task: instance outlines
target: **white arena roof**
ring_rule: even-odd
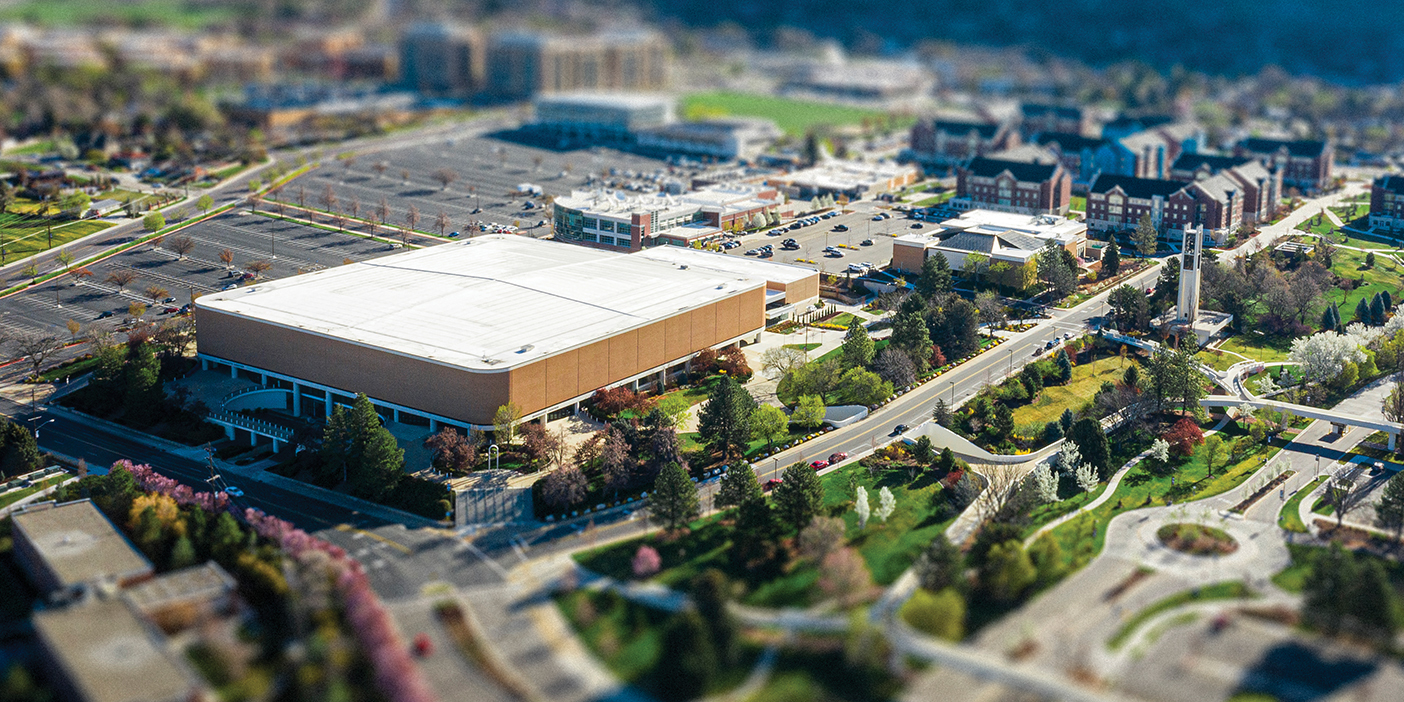
[[[518,236],[487,235],[199,297],[197,307],[393,352],[475,370],[503,370],[606,338],[747,291],[765,287],[766,277],[717,266],[679,265],[665,258],[621,254]]]
[[[678,265],[686,265],[690,268],[701,268],[725,275],[756,278],[781,284],[793,283],[818,275],[815,269],[794,265],[729,255],[721,253],[675,246],[659,246],[641,250],[631,256]]]

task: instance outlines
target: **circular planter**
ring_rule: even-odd
[[[1191,555],[1200,556],[1225,555],[1235,552],[1238,548],[1238,542],[1225,531],[1211,526],[1189,523],[1171,523],[1157,528],[1157,537],[1167,548]]]

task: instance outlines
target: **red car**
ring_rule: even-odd
[[[779,479],[770,479],[764,483],[763,487],[763,491],[767,492],[771,490],[775,487],[783,483],[783,480]]]
[[[817,471],[821,470],[829,466],[829,462],[824,460],[816,460],[811,463],[810,467]]]
[[[414,637],[412,646],[415,654],[421,657],[427,657],[433,653],[433,643],[426,633],[419,633]]]
[[[828,464],[833,465],[845,460],[850,456],[845,452],[837,452],[828,457]]]

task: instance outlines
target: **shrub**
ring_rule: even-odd
[[[1173,425],[1161,438],[1170,444],[1171,450],[1176,454],[1182,457],[1187,457],[1193,454],[1195,447],[1204,442],[1204,435],[1198,425],[1188,418],[1182,418]]]
[[[661,558],[657,550],[645,544],[640,546],[632,560],[632,571],[635,578],[641,580],[646,579],[658,573],[661,568]]]
[[[901,607],[899,613],[904,622],[916,629],[930,635],[957,643],[963,638],[966,612],[965,602],[954,589],[947,588],[935,593],[924,589],[917,589],[910,599]]]

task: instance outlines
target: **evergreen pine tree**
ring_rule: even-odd
[[[1072,377],[1073,368],[1070,357],[1065,349],[1060,349],[1056,357],[1056,363],[1058,370],[1059,378],[1062,383],[1066,383],[1070,381]]]
[[[717,508],[739,507],[744,501],[753,497],[763,497],[763,491],[759,485],[754,471],[745,464],[728,469],[719,480],[719,487],[714,503]]]
[[[917,293],[923,296],[930,297],[937,294],[949,292],[952,288],[952,278],[948,262],[944,254],[935,252],[923,261],[921,273],[914,285]]]
[[[698,516],[700,509],[697,485],[690,480],[685,470],[679,464],[672,464],[661,471],[655,481],[653,490],[649,496],[649,506],[650,516],[653,521],[669,530],[678,530]]]
[[[1370,303],[1370,315],[1371,319],[1370,324],[1377,326],[1382,326],[1386,321],[1386,313],[1382,296],[1379,292],[1375,294]]]
[[[796,463],[786,468],[782,476],[782,483],[774,489],[773,494],[779,516],[788,526],[797,531],[807,526],[822,506],[823,487],[816,472],[804,463]]]
[[[655,677],[659,696],[666,700],[690,700],[702,697],[717,674],[717,660],[706,623],[696,611],[686,609],[672,616],[662,632],[661,650],[665,653],[659,659]]]
[[[1075,416],[1071,409],[1067,407],[1060,416],[1058,422],[1065,436],[1071,429],[1075,421]]]
[[[1119,272],[1119,248],[1113,236],[1113,240],[1106,245],[1103,250],[1101,272],[1100,278],[1108,278],[1115,277]]]
[[[841,347],[843,362],[846,367],[865,367],[872,362],[875,352],[874,343],[860,319],[855,316],[850,322]]]
[[[1362,297],[1357,303],[1354,313],[1355,315],[1355,320],[1368,326],[1372,323],[1372,318],[1369,304],[1366,299]]]
[[[709,393],[708,402],[699,415],[698,431],[707,441],[710,448],[721,453],[724,458],[739,455],[750,440],[750,415],[756,405],[754,398],[732,377],[726,376],[713,383]]]

